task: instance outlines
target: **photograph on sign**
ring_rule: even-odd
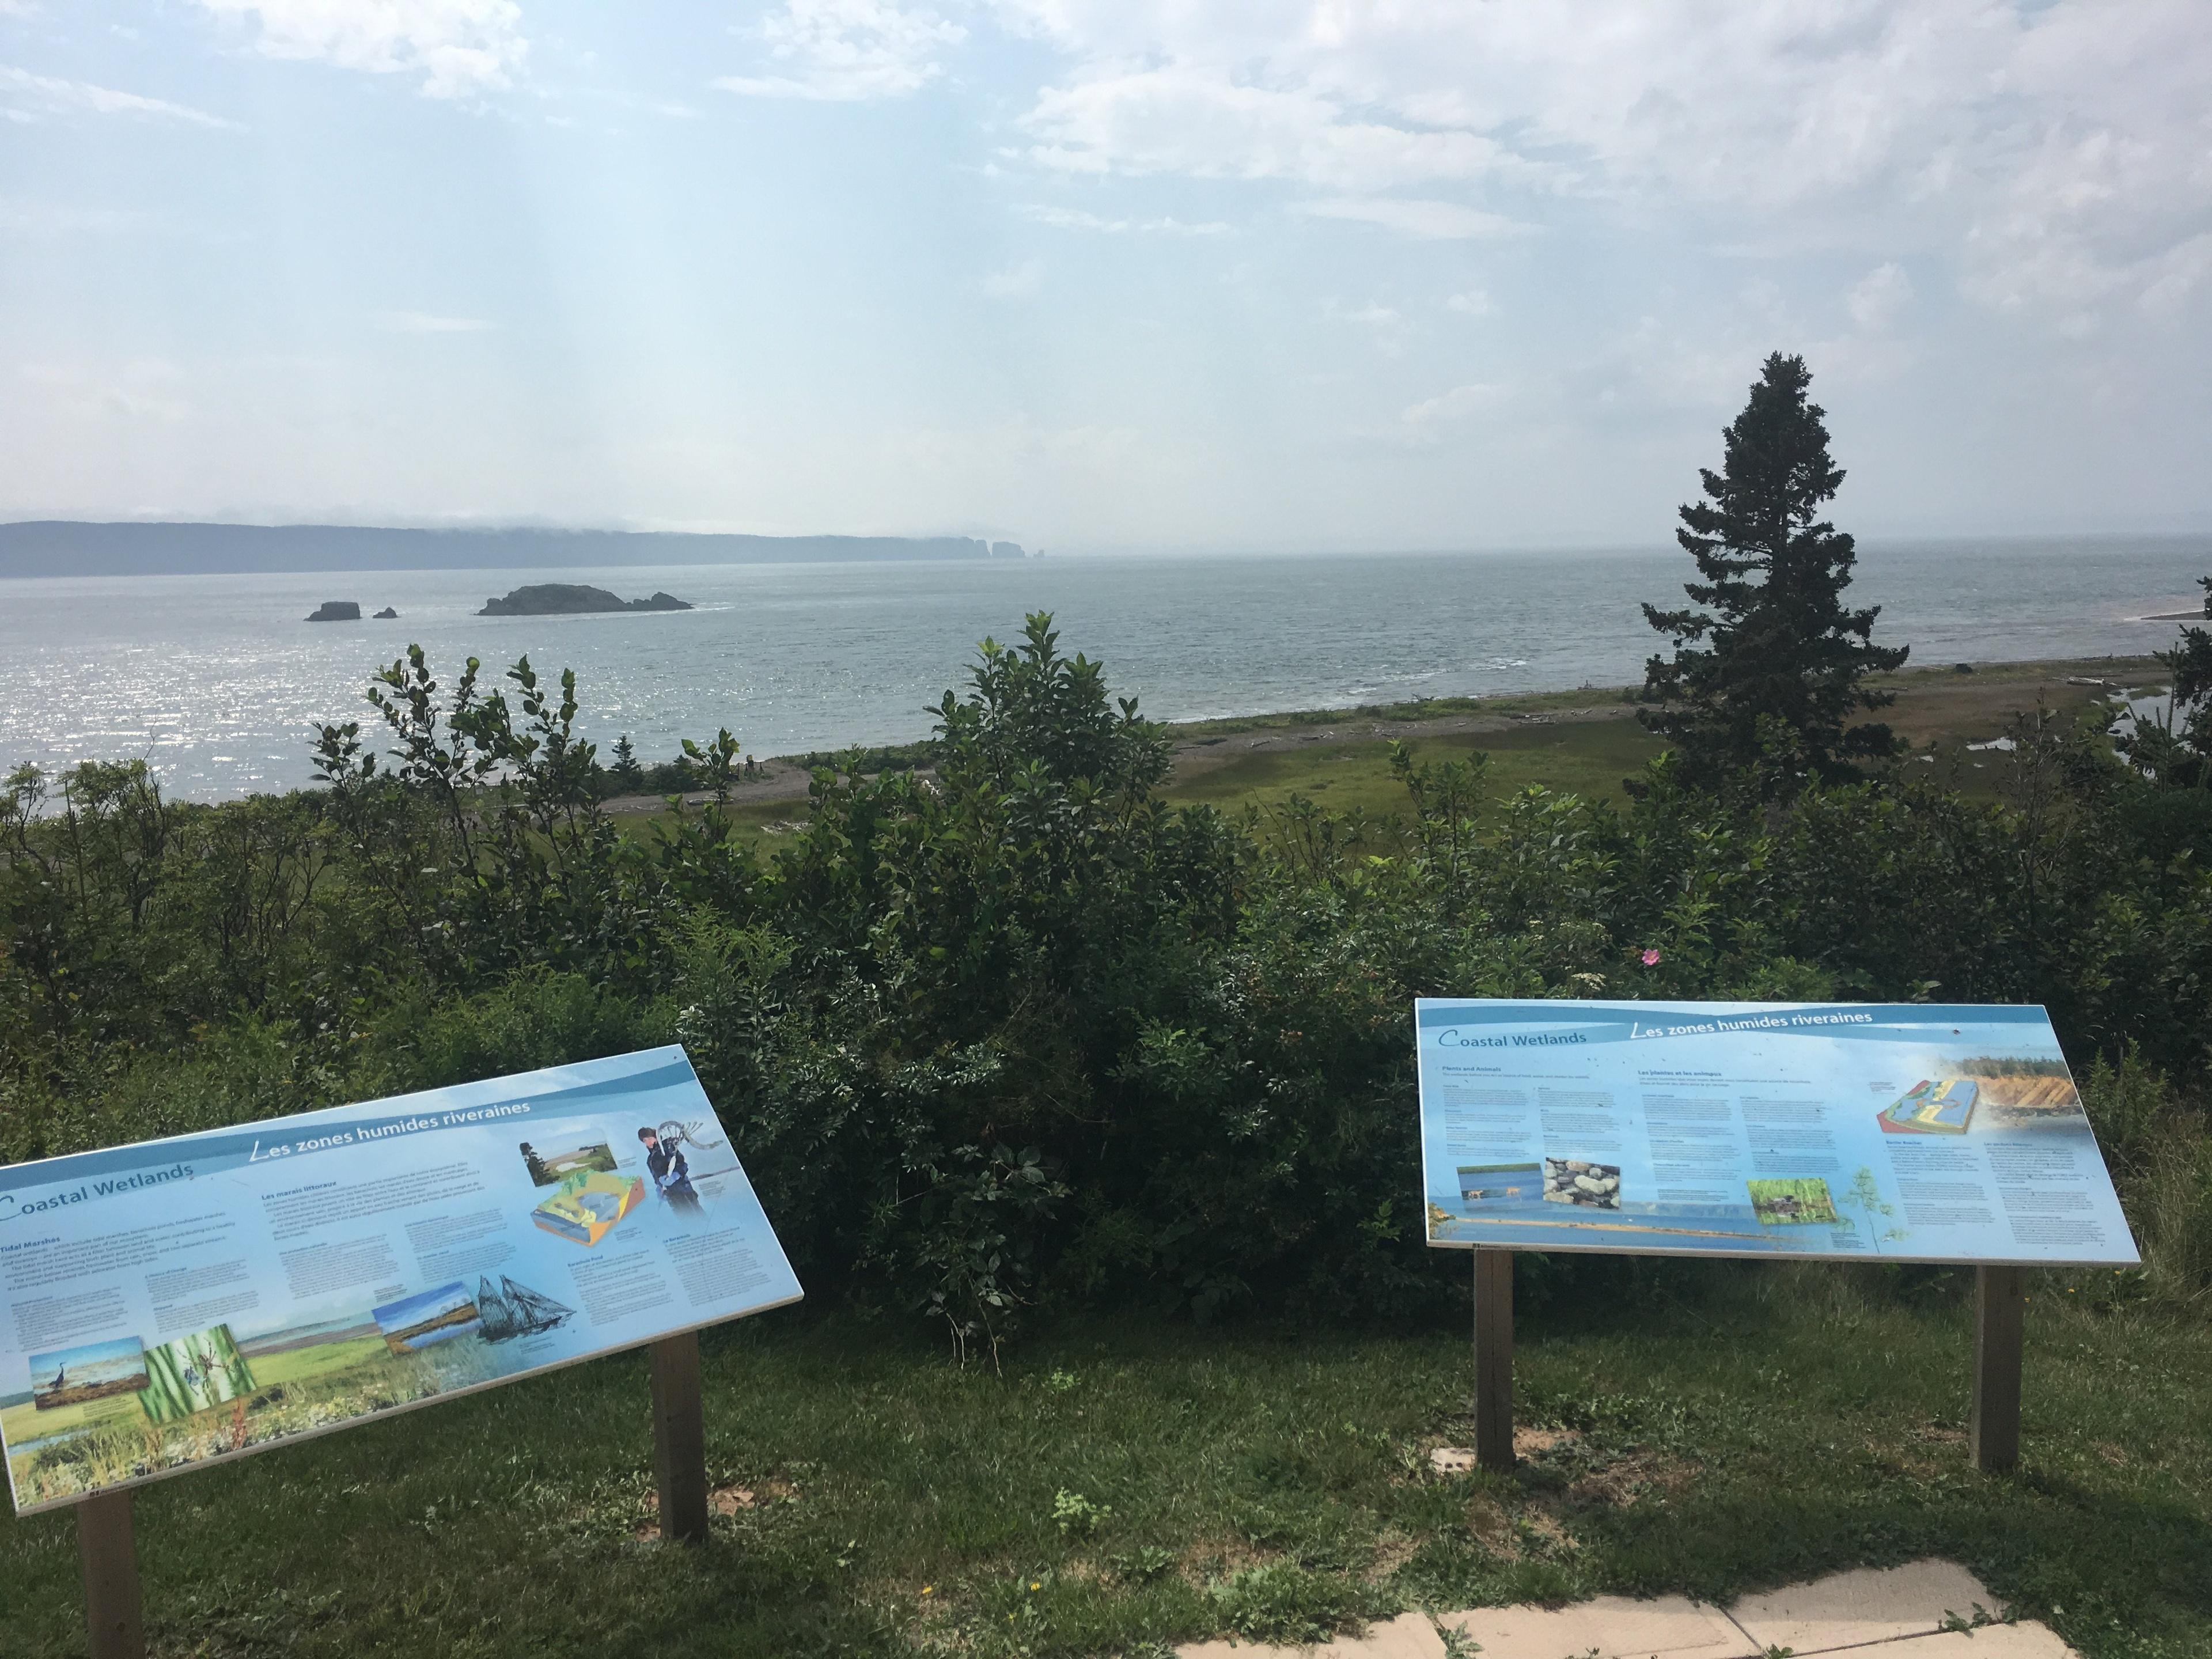
[[[2138,1255],[2056,1036],[2040,1007],[1422,1000],[1415,1006],[1427,1237],[1435,1246],[1985,1263],[2134,1265]]]
[[[0,1170],[0,1430],[15,1509],[27,1514],[799,1299],[800,1286],[682,1048],[671,1048]]]

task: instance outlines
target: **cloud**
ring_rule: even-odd
[[[2170,249],[2152,262],[2153,269],[2142,291],[2140,304],[2144,310],[2155,313],[2177,310],[2212,273],[2212,233],[2198,234]]]
[[[1467,316],[1480,317],[1490,315],[1494,308],[1492,300],[1485,290],[1472,289],[1450,295],[1444,302],[1448,309]]]
[[[1846,309],[1856,327],[1864,333],[1885,333],[1891,328],[1914,295],[1911,283],[1901,266],[1891,261],[1875,268],[1850,289],[1845,297]]]
[[[1016,209],[1024,217],[1058,228],[1109,234],[1161,234],[1201,237],[1227,234],[1232,228],[1223,222],[1189,222],[1171,217],[1108,219],[1089,212],[1046,204],[1022,204]]]
[[[985,277],[981,290],[989,297],[1005,299],[1025,299],[1033,297],[1040,291],[1044,270],[1042,260],[1032,258]]]
[[[190,106],[80,82],[38,75],[15,67],[0,65],[0,95],[13,94],[20,101],[9,112],[28,119],[41,114],[84,113],[123,116],[175,122],[211,129],[242,131],[239,124]]]
[[[143,358],[102,363],[34,362],[18,366],[18,378],[38,390],[41,404],[54,413],[72,420],[103,423],[118,421],[173,426],[190,419],[196,411],[180,392],[184,377],[177,364],[160,358]]]
[[[1503,216],[1443,200],[1390,198],[1340,198],[1298,203],[1297,211],[1309,216],[1370,223],[1425,240],[1461,240],[1503,237],[1521,234],[1530,228]]]
[[[904,9],[884,0],[787,0],[783,7],[763,20],[758,31],[781,74],[719,77],[711,83],[718,88],[746,96],[855,102],[909,94],[945,73],[939,54],[966,40],[966,29],[927,9]]]
[[[1500,408],[1510,398],[1510,388],[1497,383],[1472,383],[1455,386],[1438,395],[1406,407],[1400,414],[1400,438],[1419,442],[1437,441],[1440,437],[1439,427],[1461,422],[1476,416],[1491,413]]]
[[[21,198],[0,198],[0,228],[17,235],[52,239],[82,235],[104,236],[148,234],[174,234],[186,228],[186,222],[173,214]]]
[[[1347,324],[1365,331],[1377,349],[1389,357],[1401,356],[1407,343],[1416,331],[1403,313],[1395,307],[1374,301],[1358,307],[1346,307],[1333,301],[1325,305],[1324,315],[1332,319]]]
[[[1571,7],[1456,4],[1443,0],[1283,9],[1197,0],[995,0],[1009,27],[1060,52],[1066,65],[1023,117],[1035,165],[1069,172],[1295,182],[1348,199],[1479,190],[1466,209],[1544,221],[1546,204],[1633,230],[1661,215],[1715,242],[1778,249],[1861,247],[1881,258],[1948,259],[1966,296],[1996,311],[2077,331],[2110,307],[2135,306],[2154,316],[2200,302],[2208,285],[2188,248],[2212,216],[2203,87],[2212,83],[2212,38],[2199,0],[1823,0],[1816,6],[1758,0],[1718,16],[1705,0],[1588,0]]]
[[[1394,327],[1401,325],[1403,319],[1401,313],[1394,308],[1376,303],[1354,310],[1340,310],[1333,313],[1345,321],[1372,327]]]
[[[491,330],[495,325],[480,319],[447,316],[403,310],[380,313],[377,319],[380,326],[388,331],[413,334],[440,334],[478,332]]]
[[[529,47],[520,31],[521,14],[517,0],[196,0],[204,9],[222,18],[258,24],[257,46],[263,54],[276,58],[325,62],[339,68],[378,74],[421,74],[424,95],[447,98],[505,87],[522,65]]]
[[[1241,82],[1204,68],[1174,64],[1139,70],[1104,70],[1068,85],[1044,89],[1023,124],[1036,141],[1027,153],[1039,165],[1078,173],[1178,173],[1219,179],[1279,179],[1347,192],[1385,189],[1407,183],[1478,178],[1513,160],[1492,139],[1468,131],[1425,131],[1350,118],[1336,100],[1309,87],[1274,87]]]

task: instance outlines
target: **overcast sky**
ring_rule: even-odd
[[[2204,0],[1392,0],[1269,5],[1256,0],[789,0],[772,7],[556,0],[0,0],[0,515],[558,523],[754,530],[994,533],[1050,547],[1471,547],[1662,539],[1769,349],[1804,353],[1850,478],[1837,512],[1845,527],[1890,535],[2212,525],[2212,16]]]

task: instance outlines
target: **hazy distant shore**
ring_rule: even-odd
[[[131,575],[289,574],[887,561],[975,560],[1025,556],[1019,544],[954,536],[921,538],[826,535],[782,537],[727,533],[544,529],[414,529],[362,526],[43,520],[0,524],[0,579]]]

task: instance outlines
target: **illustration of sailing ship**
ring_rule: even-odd
[[[482,1334],[486,1341],[497,1342],[521,1336],[535,1335],[557,1328],[575,1314],[574,1310],[502,1274],[496,1290],[488,1277],[482,1277],[476,1302],[483,1324]]]

